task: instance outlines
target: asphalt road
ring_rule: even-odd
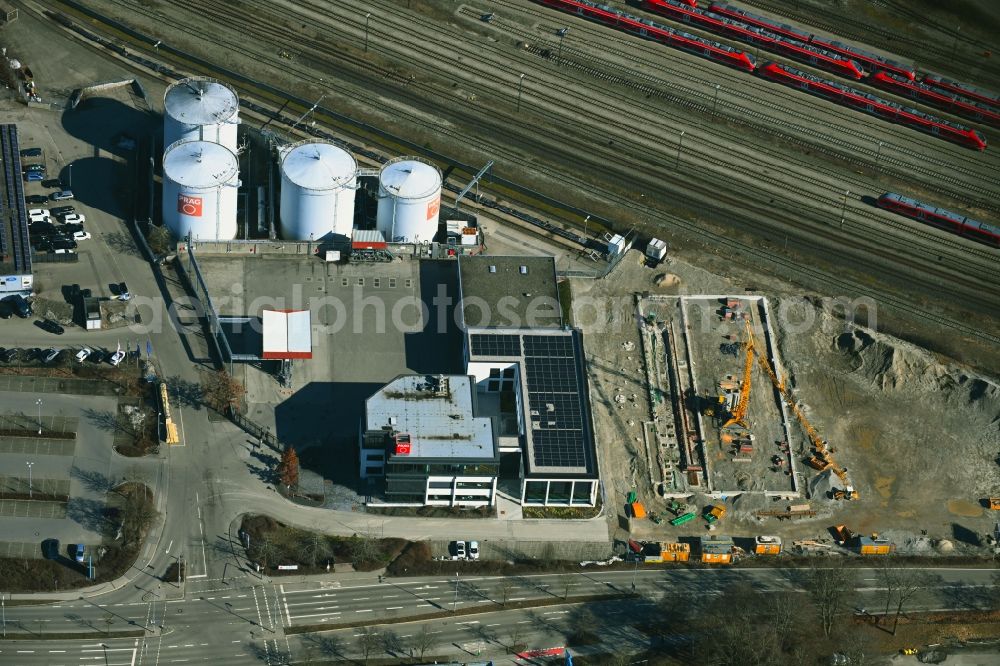
[[[458,576],[393,579],[361,578],[343,582],[330,575],[321,580],[300,581],[261,580],[252,574],[239,574],[227,581],[207,581],[211,586],[185,582],[183,593],[175,586],[129,586],[98,599],[79,599],[46,606],[18,606],[5,608],[7,634],[28,634],[26,640],[0,642],[0,663],[46,664],[73,663],[104,655],[102,646],[108,646],[108,664],[145,664],[207,662],[222,664],[271,663],[337,652],[342,656],[359,655],[358,627],[315,634],[285,634],[288,626],[365,622],[384,635],[393,632],[405,647],[414,647],[413,637],[425,623],[438,637],[435,651],[450,654],[505,654],[514,626],[527,625],[521,641],[535,649],[563,644],[573,628],[582,597],[620,593],[622,599],[596,602],[600,634],[641,641],[629,626],[639,604],[653,605],[678,594],[716,595],[735,582],[745,582],[761,593],[801,590],[802,569],[701,569],[609,571],[591,567],[578,573],[519,576],[510,578]],[[984,606],[997,584],[996,570],[932,568],[918,570],[927,578],[908,609],[976,608]],[[856,569],[854,582],[855,606],[875,613],[885,597],[875,569]],[[76,641],[37,639],[38,633],[117,632],[131,629],[146,630],[143,638],[116,638]],[[539,602],[549,604],[527,609],[504,608],[504,595],[508,604]],[[384,652],[400,645],[384,639],[378,649]],[[634,580],[637,598],[628,597]]]

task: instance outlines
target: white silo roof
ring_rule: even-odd
[[[357,163],[351,154],[338,146],[324,142],[314,142],[310,141],[293,146],[284,156],[282,162],[282,171],[291,182],[303,188],[313,190],[326,190],[338,188],[357,176]]]
[[[223,146],[213,142],[203,141],[182,141],[173,144],[167,148],[163,160],[163,169],[164,175],[180,185],[193,188],[213,188],[231,183],[238,176],[238,160],[235,154]]]
[[[416,160],[402,160],[387,164],[383,169],[380,175],[380,183],[386,190],[399,197],[406,198],[420,198],[431,194],[441,186],[441,176],[436,167]]]
[[[191,125],[210,125],[229,121],[238,111],[238,99],[234,90],[221,82],[202,79],[186,79],[176,83],[167,90],[164,101],[166,113],[171,117],[183,123]]]

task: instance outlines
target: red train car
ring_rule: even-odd
[[[1000,112],[989,107],[970,100],[964,99],[958,95],[940,90],[924,83],[913,81],[885,72],[877,72],[868,79],[872,84],[882,88],[940,108],[970,119],[987,123],[1000,128]]]
[[[1000,228],[992,226],[944,209],[934,207],[894,193],[885,193],[876,200],[876,206],[924,222],[996,247],[1000,247]]]
[[[974,87],[970,85],[947,79],[935,74],[926,74],[923,79],[924,83],[931,86],[966,98],[988,106],[994,109],[1000,109],[1000,95]]]
[[[888,71],[912,80],[917,76],[914,66],[898,62],[844,43],[823,38],[770,18],[755,14],[725,3],[714,2],[709,5],[710,11],[775,33],[796,41],[811,44],[855,61],[865,67],[869,73],[880,70]]]
[[[718,61],[745,71],[752,72],[757,68],[754,56],[734,48],[662,25],[650,20],[586,0],[535,0],[541,4],[609,25],[638,36],[672,46],[706,58]]]
[[[986,138],[978,131],[934,117],[919,111],[833,81],[828,81],[785,65],[774,63],[768,63],[758,69],[758,73],[765,78],[801,89],[817,95],[890,121],[905,125],[964,146],[982,151],[987,148]]]
[[[848,58],[813,45],[789,39],[770,31],[705,10],[693,7],[679,0],[642,0],[641,4],[643,8],[683,22],[688,23],[721,35],[757,45],[766,50],[785,55],[805,63],[857,80],[863,78],[865,72],[859,64]]]

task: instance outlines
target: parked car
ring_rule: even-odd
[[[50,209],[37,208],[39,209],[29,209],[28,213],[29,217],[42,216],[46,217],[50,216]]]
[[[117,366],[125,359],[126,353],[124,350],[117,350],[107,361],[113,366]]]
[[[86,347],[80,349],[75,356],[75,360],[81,363],[87,359],[91,354],[92,350]]]
[[[74,199],[74,193],[70,190],[62,190],[52,194],[50,198],[54,201],[57,201]]]
[[[36,321],[36,325],[46,331],[58,335],[62,335],[64,332],[64,328],[54,320],[48,319]]]
[[[480,556],[480,553],[478,541],[470,541],[468,544],[468,558],[472,560],[478,560]]]
[[[44,195],[27,195],[25,198],[26,203],[31,204],[44,204],[49,201],[48,197]]]
[[[71,551],[73,555],[73,559],[78,563],[83,563],[85,555],[85,546],[82,544],[76,544],[71,547]]]
[[[104,350],[98,349],[94,349],[88,358],[90,362],[97,364],[103,363],[109,359],[109,354]]]
[[[59,238],[52,241],[53,249],[60,250],[58,249],[69,250],[75,249],[79,246],[76,241],[72,239],[64,237]]]
[[[28,220],[29,224],[42,223],[51,223],[51,218],[47,216],[41,215],[35,216],[29,216]]]
[[[455,556],[460,559],[465,559],[467,555],[466,550],[466,545],[465,541],[455,541]]]
[[[13,315],[13,309],[8,303],[4,302],[0,302],[0,319],[10,319]]]
[[[42,550],[43,556],[47,559],[54,560],[59,558],[59,549],[60,543],[58,539],[51,538],[49,539],[45,539],[42,543]]]
[[[131,297],[129,290],[125,282],[118,283],[118,299],[122,301],[130,301]]]
[[[28,182],[32,182],[44,181],[44,176],[44,174],[39,172],[29,171],[24,174],[24,179]],[[45,183],[43,182],[43,187]]]
[[[64,223],[83,224],[86,220],[85,215],[81,214],[73,213],[62,216],[62,220]]]
[[[68,205],[66,206],[60,206],[52,207],[50,211],[51,215],[61,216],[75,212],[75,207]]]
[[[0,354],[0,361],[6,363],[10,363],[18,358],[18,350],[14,348],[4,349]]]
[[[54,248],[50,250],[51,253],[56,254],[75,254],[75,250],[69,248],[62,247],[58,248]]]
[[[31,147],[20,150],[20,155],[23,157],[37,157],[42,155],[42,149],[38,147]]]
[[[59,229],[61,233],[66,234],[71,236],[78,232],[84,231],[83,225],[78,224],[70,224],[66,225],[62,225]]]
[[[13,295],[2,299],[9,304],[17,315],[22,318],[26,318],[32,314],[31,304],[21,295]]]
[[[91,239],[91,233],[81,230],[73,232],[72,238],[76,241],[87,240]]]
[[[62,189],[63,185],[60,179],[48,179],[41,182],[42,186],[48,188],[58,188]]]
[[[53,348],[49,348],[44,351],[44,356],[43,360],[45,363],[49,363],[57,359],[61,355],[61,350]]]
[[[24,173],[33,172],[39,172],[44,173],[46,170],[46,166],[42,164],[30,164],[22,166]]]

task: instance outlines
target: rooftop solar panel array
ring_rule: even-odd
[[[521,335],[499,334],[471,334],[471,351],[473,355],[492,357],[521,357]]]
[[[576,349],[572,336],[547,336],[527,335],[523,338],[525,363],[524,368],[531,414],[530,418],[532,434],[534,467],[586,467],[588,444],[585,428],[583,404],[583,389],[576,361]]]
[[[20,152],[16,125],[11,124],[0,125],[0,141],[4,166],[4,178],[7,206],[0,210],[3,222],[0,226],[0,259],[7,261],[13,258],[14,272],[28,275],[31,271],[31,254],[29,234],[27,230],[26,209],[21,171]]]

